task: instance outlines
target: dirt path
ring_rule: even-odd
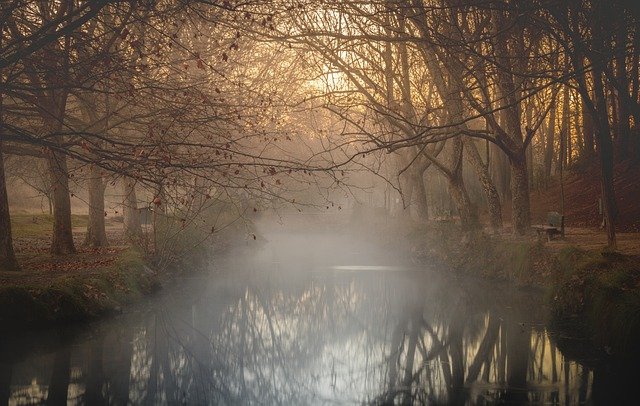
[[[597,251],[601,250],[606,246],[607,242],[606,234],[601,230],[591,228],[567,227],[565,230],[565,239],[557,238],[548,243],[550,248],[559,250],[568,246],[576,246],[583,249]],[[628,255],[640,256],[640,233],[620,232],[617,235],[618,252]]]

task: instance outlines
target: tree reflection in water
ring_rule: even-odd
[[[469,280],[445,279],[424,271],[338,271],[327,269],[304,273],[289,269],[269,270],[240,263],[224,265],[235,272],[232,276],[195,280],[163,297],[151,308],[97,326],[89,335],[85,331],[71,341],[58,337],[53,344],[30,344],[28,357],[3,351],[0,372],[0,394],[12,404],[69,401],[90,404],[312,404],[335,403],[398,404],[476,404],[531,401],[547,403],[577,404],[591,397],[592,370],[564,358],[542,324],[542,307],[535,296]]]

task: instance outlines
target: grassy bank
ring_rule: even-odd
[[[462,232],[458,226],[448,223],[434,223],[422,228],[415,228],[408,237],[412,245],[412,250],[417,261],[425,263],[431,263],[436,262],[452,272],[474,276],[479,276],[491,279],[505,280],[519,286],[546,288],[552,283],[554,271],[552,251],[541,241],[529,238],[515,238],[511,236],[495,235],[489,235],[479,231]]]
[[[635,345],[640,338],[640,258],[636,257],[611,254],[604,255],[597,252],[581,250],[573,247],[560,250],[557,256],[557,278],[549,292],[548,300],[551,305],[556,323],[571,323],[585,329],[586,333],[593,338],[595,343],[610,353],[631,355],[635,358],[640,357],[640,349]]]
[[[142,254],[131,248],[112,255],[99,266],[92,263],[87,266],[80,258],[71,258],[77,260],[74,267],[64,267],[64,270],[50,270],[27,269],[17,273],[0,273],[2,284],[0,288],[0,329],[33,328],[89,320],[106,314],[120,311],[122,307],[157,289],[159,285],[156,276],[145,264]]]
[[[49,214],[41,214],[11,213],[11,221],[12,233],[14,238],[33,237],[50,236],[53,228],[53,216]],[[72,227],[86,227],[88,220],[88,215],[84,215],[72,214]]]
[[[451,224],[433,224],[426,228],[415,229],[409,237],[413,245],[414,256],[423,263],[437,263],[451,272],[508,281],[518,286],[538,288],[546,295],[547,301],[552,310],[552,319],[554,323],[574,326],[592,338],[595,344],[611,353],[640,355],[640,351],[634,345],[640,337],[640,259],[636,256],[602,253],[569,246],[558,250],[532,237],[492,236],[479,232],[463,233]]]

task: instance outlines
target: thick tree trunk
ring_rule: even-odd
[[[12,235],[7,190],[4,169],[4,159],[2,151],[2,143],[0,139],[0,270],[14,271],[20,269],[14,253],[12,242]]]
[[[613,172],[613,147],[604,83],[603,61],[599,57],[609,45],[607,39],[609,34],[611,22],[609,16],[610,8],[603,3],[596,2],[594,12],[601,15],[602,19],[593,21],[592,45],[595,52],[591,57],[593,82],[593,94],[592,117],[594,121],[596,142],[601,170],[601,185],[603,208],[607,233],[608,249],[616,250],[616,241],[615,226],[617,214],[617,207],[615,198]],[[583,90],[583,98],[585,93]]]
[[[91,247],[95,248],[107,246],[107,240],[105,226],[104,193],[106,186],[102,174],[102,170],[98,165],[92,164],[89,170],[88,188],[89,190],[89,221],[87,226],[87,230],[85,244]],[[107,95],[105,95],[105,105],[106,111],[105,116],[101,120],[99,115],[96,98],[92,97],[81,100],[81,109],[89,122],[91,131],[95,131],[101,135],[106,136],[107,128],[107,120],[109,112],[109,104]],[[93,159],[99,159],[95,155]]]
[[[97,165],[92,165],[90,169],[89,184],[89,218],[85,243],[90,247],[95,248],[107,246],[107,239],[105,227],[105,207],[104,200],[105,184],[102,177],[101,170]]]
[[[125,235],[133,242],[139,243],[142,236],[142,230],[140,216],[137,206],[138,203],[135,188],[135,180],[128,178],[123,178],[123,222]]]
[[[54,224],[53,235],[50,252],[55,255],[71,254],[76,252],[73,241],[71,217],[71,206],[69,188],[68,168],[65,155],[61,153],[50,150],[47,158],[48,166],[51,179],[53,202],[53,210]]]
[[[19,266],[14,253],[12,241],[12,234],[7,190],[4,165],[4,160],[2,144],[2,137],[4,121],[3,98],[0,93],[0,270],[5,270],[12,271],[19,270]]]
[[[512,221],[514,232],[520,235],[524,235],[529,229],[531,224],[530,213],[529,188],[528,176],[526,164],[526,160],[523,152],[518,159],[510,159],[511,167],[511,183],[512,205]]]
[[[20,269],[14,253],[12,241],[12,234],[8,198],[6,183],[4,164],[3,148],[2,147],[4,127],[4,98],[2,93],[0,93],[0,270],[16,271]],[[0,76],[0,84],[4,84],[5,81],[4,72]],[[0,30],[4,29],[4,21],[0,25]],[[0,36],[0,43],[3,43],[1,34]]]
[[[483,163],[479,153],[475,144],[472,140],[468,140],[465,144],[465,152],[467,159],[471,164],[477,175],[484,192],[489,214],[490,225],[492,230],[496,231],[502,229],[502,207],[497,189],[490,175],[487,165]]]
[[[453,145],[451,160],[452,164],[452,169],[448,175],[449,186],[450,192],[457,210],[460,216],[461,224],[462,229],[467,230],[477,226],[477,215],[476,210],[470,199],[464,183],[463,174],[463,159],[464,147],[461,137],[452,139]]]
[[[475,221],[474,211],[463,181],[461,179],[457,180],[449,179],[449,191],[460,217],[461,227],[466,230],[473,228]]]
[[[608,248],[614,251],[617,246],[615,230],[615,226],[617,214],[617,207],[615,198],[613,164],[613,145],[610,134],[609,127],[604,100],[599,97],[603,96],[601,81],[597,80],[595,83],[596,107],[600,115],[597,121],[596,132],[596,139],[601,170],[601,186],[603,209],[607,234]],[[605,110],[601,110],[604,106]]]

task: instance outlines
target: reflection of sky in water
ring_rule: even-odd
[[[566,361],[543,327],[537,297],[501,287],[499,294],[476,281],[441,278],[427,272],[405,270],[401,267],[364,262],[349,264],[335,246],[329,246],[335,258],[317,255],[309,266],[314,272],[291,272],[301,267],[299,262],[287,263],[286,251],[264,251],[256,261],[237,259],[220,266],[228,271],[209,280],[195,279],[160,297],[152,307],[116,319],[100,323],[62,347],[68,354],[45,347],[11,362],[10,404],[39,403],[61,384],[53,382],[54,371],[67,371],[69,379],[65,394],[71,403],[87,403],[90,394],[106,403],[159,404],[185,402],[191,404],[354,404],[409,400],[419,403],[450,402],[473,404],[525,397],[539,402],[576,404],[590,398],[593,373],[577,363]],[[269,261],[277,256],[278,266]]]

